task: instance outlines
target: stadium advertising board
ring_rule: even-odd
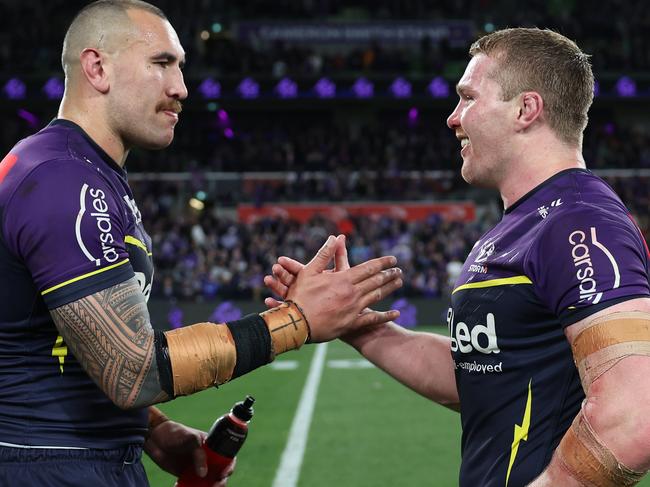
[[[448,221],[457,221],[470,222],[475,220],[476,210],[474,203],[469,201],[461,201],[457,202],[425,203],[401,203],[397,204],[383,203],[352,203],[330,204],[278,204],[258,206],[248,205],[238,205],[238,217],[241,222],[251,223],[262,218],[279,218],[290,219],[305,222],[317,215],[339,223],[356,216],[388,216],[407,221],[421,220],[436,215]]]

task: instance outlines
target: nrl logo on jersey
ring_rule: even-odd
[[[139,224],[142,221],[141,214],[134,199],[130,198],[126,195],[124,195],[123,198],[127,206],[128,206],[132,213],[135,219],[135,224]]]

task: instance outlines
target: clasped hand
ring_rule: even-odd
[[[280,257],[279,262],[273,266],[273,276],[266,276],[264,282],[273,292],[282,298],[294,301],[301,307],[310,325],[312,342],[329,341],[369,325],[384,323],[396,319],[399,315],[399,311],[393,310],[385,312],[371,311],[368,307],[384,298],[402,286],[402,271],[395,266],[397,261],[394,256],[386,256],[373,259],[353,267],[349,267],[344,235],[338,237],[330,236],[312,260],[306,265],[286,257]],[[276,306],[281,303],[273,298],[267,298],[265,302],[270,307]],[[326,270],[333,259],[335,264],[333,271]]]

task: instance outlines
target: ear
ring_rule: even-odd
[[[518,113],[516,122],[520,130],[525,130],[537,120],[541,117],[544,106],[543,100],[540,94],[536,92],[525,92],[519,95]]]
[[[81,71],[89,83],[91,85],[98,91],[104,94],[108,92],[109,88],[108,74],[105,68],[105,55],[99,50],[91,48],[85,48],[80,55],[80,63]]]

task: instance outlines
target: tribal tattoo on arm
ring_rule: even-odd
[[[137,280],[134,278],[50,311],[58,329],[66,343],[85,371],[114,403],[122,409],[138,408],[171,399],[162,389],[159,381],[154,342],[154,334],[145,299]]]

